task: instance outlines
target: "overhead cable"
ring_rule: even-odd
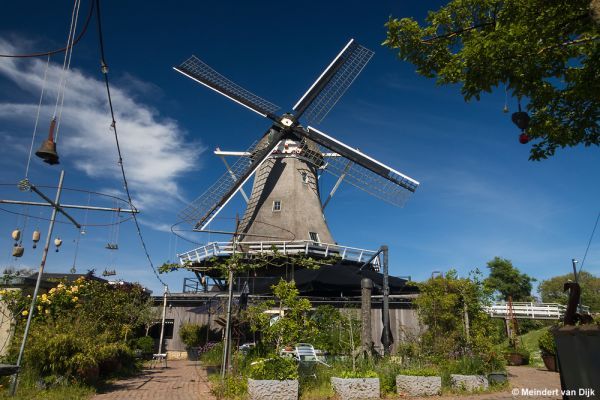
[[[114,133],[118,155],[118,162],[121,171],[124,187],[130,206],[134,208],[123,163],[122,153],[121,152],[115,117],[110,90],[108,75],[108,68],[105,59],[104,47],[101,20],[101,16],[99,0],[95,0],[100,52],[101,58],[101,69],[104,77],[110,111],[112,120],[111,127]],[[133,218],[137,232],[147,259],[157,280],[164,286],[167,286],[165,282],[160,277],[152,261],[146,244],[143,237],[137,216],[133,213]]]

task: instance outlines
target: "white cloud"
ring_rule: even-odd
[[[136,80],[135,84],[124,87],[111,86],[111,92],[125,169],[136,207],[164,207],[176,200],[183,201],[176,179],[197,167],[199,154],[205,149],[197,143],[186,143],[185,132],[176,121],[163,117],[150,105],[141,103],[135,90],[141,87],[150,90],[154,85]],[[61,163],[69,163],[92,178],[107,178],[121,180],[114,135],[110,127],[111,121],[104,82],[72,68],[66,75],[66,91],[57,142]],[[4,59],[0,60],[0,74],[30,96],[30,103],[12,102],[5,97],[0,103],[0,118],[14,123],[32,126],[37,110],[37,100],[44,85],[45,59]],[[37,144],[47,132],[49,121],[54,112],[57,92],[62,74],[62,64],[49,63],[45,88],[46,93],[40,115]],[[5,40],[0,37],[0,53],[13,53],[18,51]],[[25,134],[18,137],[28,149],[31,137]]]

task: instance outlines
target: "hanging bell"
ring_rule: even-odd
[[[21,231],[18,229],[14,229],[16,230],[13,230],[11,235],[13,240],[16,240],[14,241],[18,242],[21,236]]]
[[[56,151],[56,144],[54,140],[54,131],[56,123],[56,119],[54,117],[51,121],[48,137],[42,144],[35,154],[45,162],[51,165],[59,164],[59,157]]]
[[[20,257],[22,256],[24,252],[24,248],[21,246],[17,244],[15,244],[14,248],[13,246],[12,255],[14,257]]]
[[[519,129],[523,130],[527,129],[529,124],[530,118],[527,112],[519,111],[512,114],[512,121]]]
[[[58,252],[59,250],[59,248],[62,244],[62,240],[58,237],[54,239],[54,244],[56,247],[55,251]]]
[[[37,247],[37,243],[40,239],[40,232],[36,229],[32,234],[33,247],[34,249]]]

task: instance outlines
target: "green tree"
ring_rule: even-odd
[[[600,30],[598,1],[582,0],[561,1],[553,0],[450,0],[448,4],[436,11],[430,11],[423,27],[413,18],[390,18],[386,25],[388,31],[384,46],[397,50],[400,58],[416,65],[418,74],[435,79],[438,84],[462,84],[461,93],[466,100],[479,99],[482,92],[491,92],[496,86],[505,85],[507,92],[524,101],[531,118],[526,134],[534,140],[529,159],[538,161],[554,154],[556,149],[581,144],[588,146],[600,144]]]
[[[568,292],[563,292],[563,286],[565,282],[574,280],[573,273],[564,275],[557,276],[541,282],[538,289],[543,302],[565,304],[566,306],[568,299]],[[600,312],[600,277],[595,276],[586,271],[581,271],[578,275],[578,280],[581,286],[581,304],[585,305],[590,307],[591,311],[596,312]]]
[[[496,257],[487,263],[490,273],[484,282],[487,287],[497,293],[498,300],[507,300],[510,295],[513,301],[531,301],[532,282],[537,280],[521,272],[513,266],[511,260]]]
[[[438,276],[419,284],[420,295],[414,300],[420,320],[427,328],[423,334],[421,345],[424,353],[442,360],[455,357],[472,352],[476,354],[488,354],[492,352],[493,345],[498,341],[496,328],[490,316],[486,314],[483,307],[491,303],[491,294],[482,283],[479,272],[475,271],[469,278],[459,278],[456,271],[451,270],[444,276]]]
[[[316,329],[315,321],[310,318],[311,305],[308,299],[298,297],[300,296],[294,282],[288,282],[281,280],[278,284],[273,286],[273,292],[277,301],[269,300],[250,306],[245,312],[245,319],[250,325],[252,331],[261,331],[263,342],[269,345],[274,345],[276,352],[284,345],[292,345],[298,342],[304,341],[314,336]],[[272,320],[273,314],[265,312],[269,310],[278,310],[278,319]]]

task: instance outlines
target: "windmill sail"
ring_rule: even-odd
[[[265,117],[273,116],[280,108],[276,105],[252,93],[220,74],[195,56],[191,56],[190,58],[177,67],[174,67],[175,70],[240,104]]]
[[[231,166],[231,170],[225,173],[209,188],[200,196],[192,202],[183,210],[179,213],[179,217],[183,220],[188,222],[194,224],[196,228],[202,228],[212,221],[212,220],[231,199],[243,185],[262,164],[266,160],[278,143],[282,135],[280,132],[273,132],[270,130],[266,135],[273,135],[267,140],[262,140],[253,144],[247,151],[247,155],[242,156]]]
[[[319,124],[346,91],[356,78],[374,54],[372,51],[360,45],[351,39],[348,43],[303,96],[294,107],[295,115],[296,119],[303,115],[308,122],[315,124]]]
[[[321,164],[327,172],[337,176],[345,175],[345,181],[385,201],[398,206],[402,206],[411,194],[416,191],[419,182],[351,147],[312,127],[305,130],[296,128],[295,132],[306,138],[315,142],[321,146],[319,155],[325,154],[325,158],[315,156],[315,161]],[[348,160],[353,163],[348,165]],[[338,154],[331,154],[332,151]]]

